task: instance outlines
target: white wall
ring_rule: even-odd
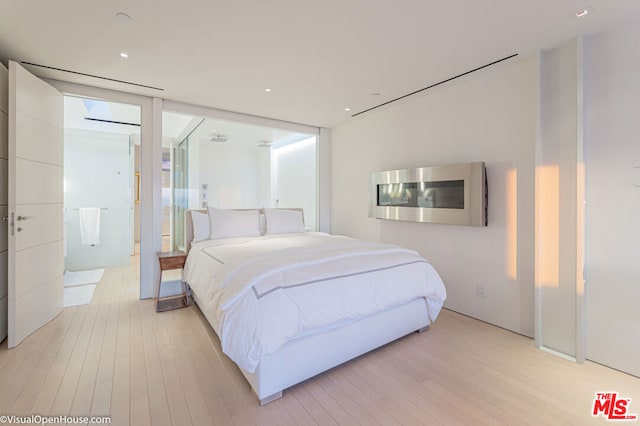
[[[262,207],[265,198],[261,191],[265,184],[265,176],[268,176],[269,164],[269,158],[263,151],[269,151],[250,146],[239,146],[232,143],[216,143],[194,136],[189,143],[189,208],[200,208],[199,189],[203,183],[208,185],[208,204],[218,208],[255,208]]]
[[[305,225],[317,230],[317,221],[316,136],[283,147],[267,149],[249,145],[236,143],[232,140],[225,143],[217,143],[208,140],[208,129],[197,129],[189,138],[189,162],[188,166],[189,186],[189,208],[201,208],[202,196],[202,184],[207,184],[207,204],[219,208],[245,208],[276,207],[276,199],[280,200],[278,207],[302,207],[305,212]]]
[[[273,188],[270,206],[282,208],[303,208],[305,226],[317,231],[317,182],[316,173],[317,167],[316,154],[317,148],[315,135],[312,137],[292,144],[277,148],[272,150],[272,170]]]
[[[640,376],[640,228],[640,141],[638,127],[640,116],[640,51],[637,44],[640,39],[640,24],[636,24],[585,39],[585,83],[587,207],[586,235],[587,327],[587,357],[600,363]]]
[[[125,265],[130,264],[130,248],[131,236],[130,219],[133,212],[131,204],[131,192],[130,147],[128,135],[71,129],[65,129],[64,171],[65,187],[64,199],[67,253],[65,259],[65,270],[74,271]],[[85,246],[81,244],[78,207],[101,207],[101,227],[100,244],[93,246]]]
[[[257,155],[258,169],[258,194],[259,202],[258,206],[269,206],[271,195],[271,176],[272,172],[271,163],[271,149],[258,149],[256,155]]]
[[[262,184],[260,177],[265,174],[260,170],[269,169],[269,163],[256,147],[235,147],[228,144],[220,144],[208,142],[203,142],[200,146],[200,183],[207,183],[209,205],[221,208],[259,208],[262,198],[259,190]]]
[[[8,215],[8,200],[7,196],[8,174],[8,76],[8,71],[4,65],[0,63],[0,219]],[[7,335],[7,320],[8,316],[7,305],[7,293],[8,289],[7,284],[7,248],[7,226],[4,220],[0,226],[1,231],[0,234],[0,343]]]
[[[446,307],[529,336],[533,336],[534,222],[534,152],[536,135],[538,59],[536,55],[500,65],[366,114],[332,130],[331,153],[331,232],[372,240],[395,243],[417,250],[432,262],[443,278],[448,292]],[[489,197],[488,228],[377,220],[368,218],[368,186],[370,172],[463,162],[486,161]],[[477,286],[485,287],[485,298],[477,296]]]

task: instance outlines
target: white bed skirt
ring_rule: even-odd
[[[260,363],[254,373],[250,373],[239,367],[256,395],[263,405],[278,398],[285,389],[408,334],[422,329],[430,325],[426,302],[422,297],[332,329],[309,335],[290,341],[276,352],[265,357]],[[196,304],[200,304],[197,295],[193,293]],[[205,313],[208,321],[212,323]]]

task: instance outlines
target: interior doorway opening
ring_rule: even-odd
[[[141,106],[80,97],[64,96],[64,216],[64,307],[76,306],[90,302],[95,286],[101,281],[106,269],[139,263],[140,219],[140,148]]]

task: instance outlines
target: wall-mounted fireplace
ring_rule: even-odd
[[[487,226],[487,181],[484,161],[454,165],[426,167],[372,173],[369,194],[369,216],[374,218],[462,225]]]

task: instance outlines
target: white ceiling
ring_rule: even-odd
[[[209,140],[213,136],[222,136],[228,139],[225,143],[230,145],[250,147],[254,147],[263,142],[268,142],[278,146],[291,142],[299,141],[309,137],[301,134],[274,128],[238,122],[219,119],[212,119],[208,118],[194,131],[192,136],[199,142],[212,143],[218,143]],[[171,113],[165,113],[166,116]]]
[[[450,0],[446,1],[424,0],[341,0],[301,1],[297,0],[243,1],[200,0],[108,1],[67,0],[61,1],[20,1],[0,0],[0,58],[29,62],[161,88],[161,91],[34,67],[29,68],[37,75],[317,126],[332,127],[350,119],[350,115],[514,53],[526,55],[537,50],[554,47],[576,35],[597,32],[640,19],[640,0]],[[575,11],[590,7],[595,12],[581,19],[575,19]],[[124,23],[114,15],[123,11],[134,19]],[[129,59],[119,57],[122,51],[129,53]]]
[[[179,137],[183,136],[189,126],[195,126],[199,120],[189,115],[180,114],[176,113],[164,112],[162,121],[163,129],[163,138],[171,140],[172,142],[176,142]]]

